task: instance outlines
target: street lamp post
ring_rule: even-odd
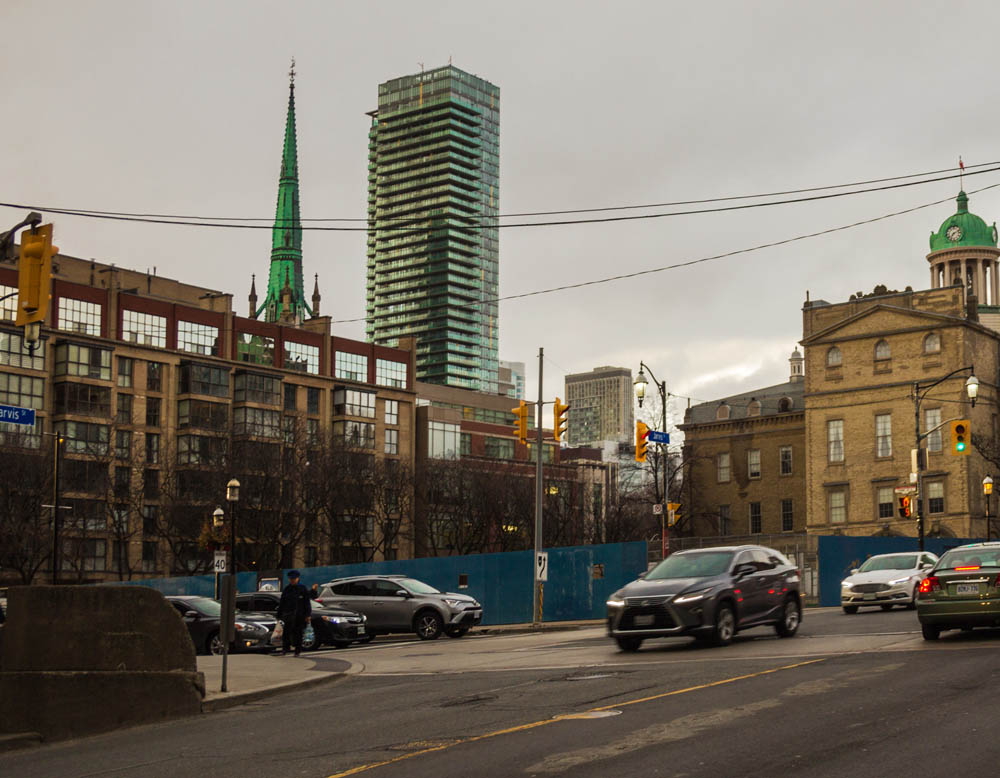
[[[974,367],[970,365],[955,370],[943,377],[930,383],[914,382],[913,387],[916,448],[920,449],[921,441],[948,422],[943,422],[933,429],[921,433],[919,411],[920,403],[928,391],[950,378],[967,370],[970,374],[965,383],[965,390],[973,408],[978,394],[979,381],[974,374]],[[922,472],[925,465],[921,464],[918,457],[917,468],[917,498],[916,503],[919,546],[919,550],[924,551],[925,530],[924,519],[922,481]]]
[[[226,485],[226,499],[229,504],[230,514],[230,533],[231,563],[232,569],[230,572],[235,575],[237,571],[236,556],[236,526],[237,522],[236,505],[239,499],[240,482],[236,478],[232,478]]]
[[[222,639],[222,667],[221,692],[227,692],[227,671],[229,646],[233,639],[234,623],[234,605],[236,573],[236,505],[238,501],[240,484],[238,480],[234,478],[226,484],[226,499],[229,504],[230,510],[231,569],[228,574],[225,583],[225,590],[222,594],[222,610],[221,617],[225,625],[220,624],[220,635]],[[213,518],[217,517],[221,519],[222,510],[218,507],[213,514]]]
[[[661,403],[661,432],[666,432],[666,389],[665,382],[658,381],[653,372],[640,360],[640,370],[634,382],[635,393],[641,409],[645,395],[646,387],[648,383],[644,371],[648,371],[651,379],[659,391]],[[661,554],[665,558],[669,549],[669,542],[667,532],[667,522],[666,511],[668,481],[667,476],[666,445],[660,443],[662,479],[661,510]]]
[[[992,494],[993,486],[993,479],[988,475],[983,478],[982,484],[985,501],[986,535],[986,540],[991,541],[991,522],[989,509],[990,505],[990,495]]]
[[[225,513],[221,508],[217,506],[212,515],[213,528],[217,530],[223,526]],[[219,599],[220,593],[220,572],[216,569],[215,576],[215,599]]]

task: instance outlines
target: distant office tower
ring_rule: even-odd
[[[370,113],[369,152],[366,336],[376,344],[393,345],[400,336],[417,337],[417,377],[422,381],[498,393],[498,260],[499,88],[450,65],[379,84],[378,109]]]
[[[626,368],[604,366],[596,368],[592,372],[567,375],[565,381],[567,400],[570,404],[568,415],[567,437],[570,446],[585,445],[606,440],[628,441],[632,435],[634,419],[632,373]]]
[[[524,399],[525,381],[525,362],[515,362],[500,360],[499,365],[499,393],[514,399]]]

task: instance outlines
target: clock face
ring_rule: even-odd
[[[955,242],[959,241],[962,237],[963,232],[961,228],[957,225],[952,225],[946,232],[946,236],[950,241]]]

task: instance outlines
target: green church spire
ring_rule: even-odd
[[[264,313],[267,322],[286,321],[301,322],[311,312],[304,298],[301,242],[302,232],[300,217],[294,91],[294,58],[289,74],[290,79],[289,96],[275,219],[272,234],[271,262],[267,290],[263,304],[257,309],[256,314]],[[282,292],[287,284],[291,289],[291,310],[284,310]]]

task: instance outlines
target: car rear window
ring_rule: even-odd
[[[692,552],[676,553],[668,557],[655,567],[646,575],[645,580],[655,580],[681,578],[704,577],[720,575],[728,570],[733,557],[733,551],[700,551]]]
[[[1000,567],[1000,548],[976,549],[963,549],[959,548],[950,550],[943,555],[935,569],[956,569],[964,567],[969,567],[973,568],[986,567],[996,568]]]

